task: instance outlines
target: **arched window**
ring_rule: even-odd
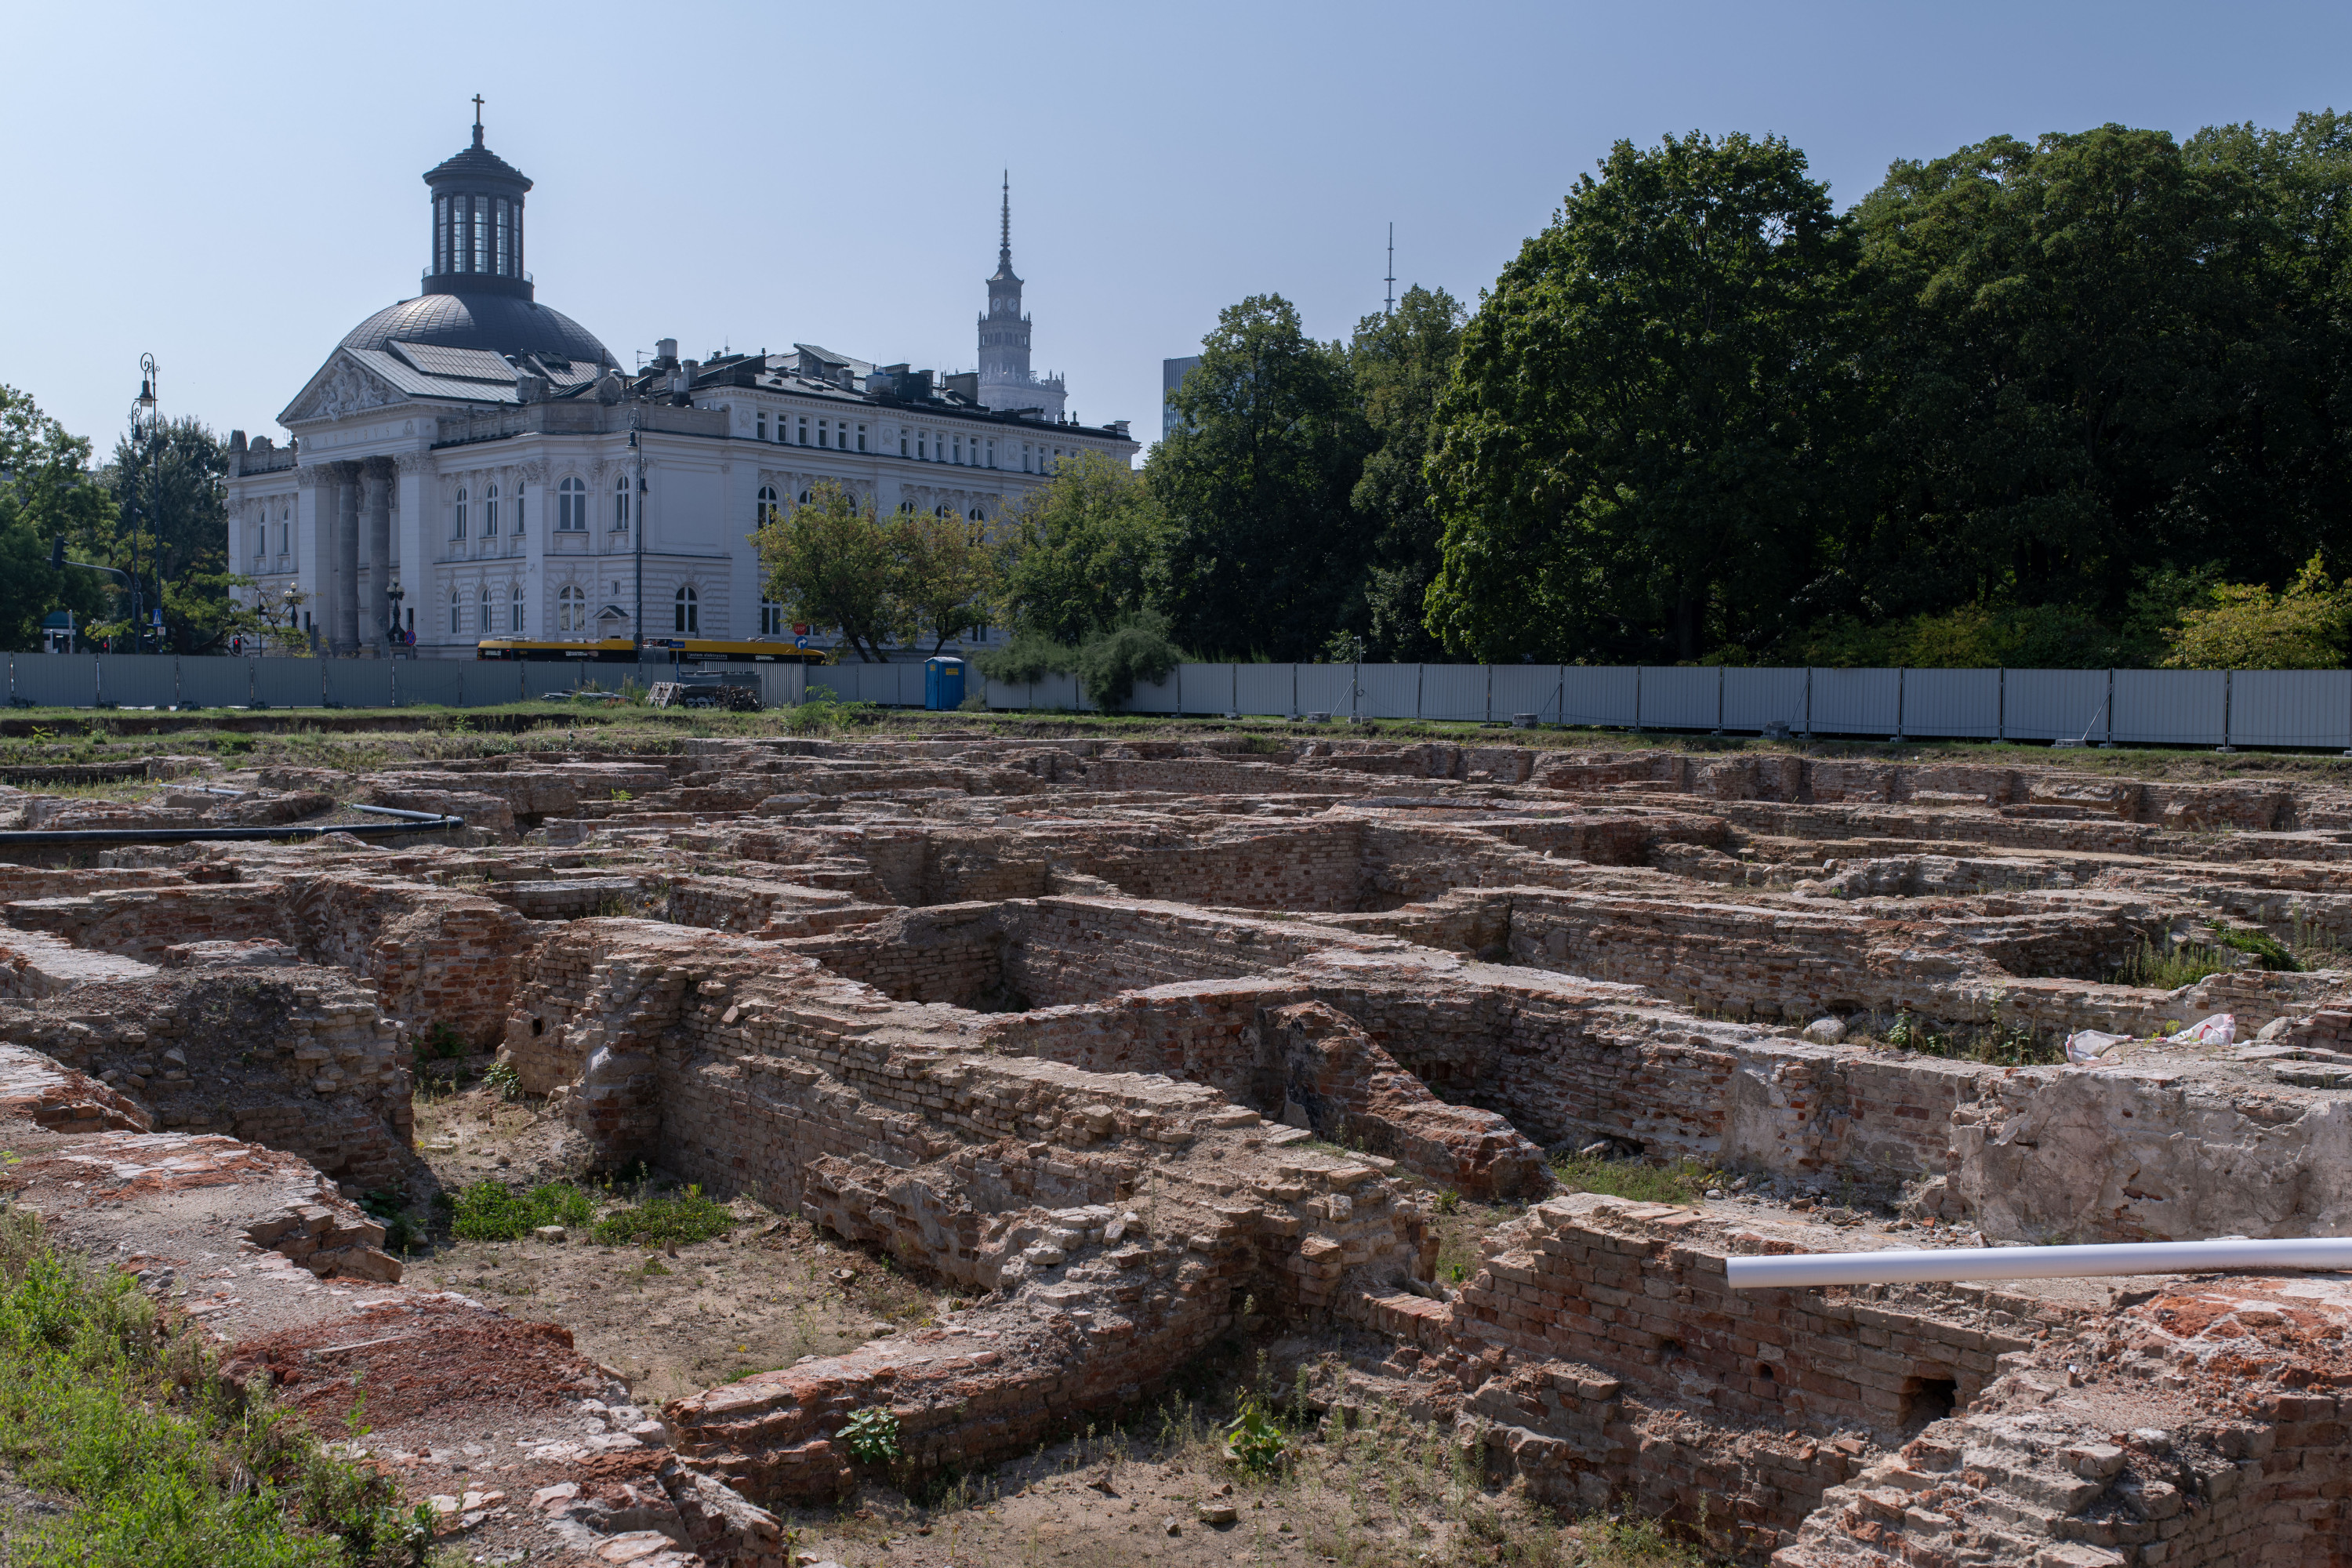
[[[806,505],[811,503],[813,499],[813,491],[804,490],[798,496],[798,504]]]
[[[976,507],[970,510],[967,515],[969,521],[978,523],[984,523],[986,521],[983,510]]]
[[[587,525],[586,486],[578,477],[567,477],[559,484],[557,531],[585,531]]]
[[[761,486],[759,490],[755,510],[755,524],[763,524],[775,520],[779,512],[780,507],[778,491],[772,486]]]
[[[630,525],[631,498],[631,479],[625,472],[616,479],[614,501],[614,520],[613,526],[615,531],[626,531]]]
[[[520,635],[526,630],[525,616],[525,593],[521,584],[514,584],[510,590],[509,598],[509,629],[512,634]]]
[[[559,632],[567,634],[586,632],[588,626],[585,595],[579,586],[567,584],[559,590]]]
[[[492,635],[495,630],[493,603],[490,590],[485,584],[478,592],[478,623],[479,634],[483,636]]]
[[[453,542],[464,542],[467,537],[467,517],[468,491],[461,486],[457,492],[454,505],[452,529],[450,537]]]
[[[674,630],[678,633],[698,633],[698,607],[697,592],[691,585],[680,587],[677,592],[674,602]]]
[[[499,486],[493,484],[487,489],[484,506],[483,538],[497,538],[499,531]]]
[[[449,605],[449,630],[453,636],[461,635],[463,630],[462,617],[463,612],[461,596],[457,591],[452,590]]]

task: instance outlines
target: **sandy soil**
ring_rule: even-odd
[[[571,1329],[579,1352],[624,1378],[638,1403],[647,1406],[812,1355],[830,1355],[905,1326],[923,1326],[949,1308],[953,1298],[933,1291],[890,1259],[840,1245],[799,1220],[739,1199],[730,1206],[742,1223],[727,1237],[673,1249],[599,1246],[584,1239],[496,1243],[452,1240],[441,1227],[410,1255],[409,1284],[454,1289],[523,1318],[546,1319]],[[505,1103],[479,1084],[416,1100],[417,1146],[440,1189],[453,1192],[485,1178],[521,1187],[583,1174],[567,1130],[528,1106]],[[676,1180],[656,1170],[644,1186],[611,1190],[610,1204],[677,1191]],[[430,1217],[429,1194],[411,1193],[419,1219]]]

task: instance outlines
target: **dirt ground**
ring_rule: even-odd
[[[790,1364],[806,1355],[831,1355],[902,1327],[927,1325],[955,1299],[929,1289],[889,1259],[841,1245],[799,1220],[740,1198],[729,1206],[741,1223],[726,1237],[674,1248],[600,1246],[587,1240],[492,1242],[454,1240],[432,1214],[429,1190],[410,1192],[410,1213],[432,1228],[409,1256],[408,1282],[457,1291],[524,1318],[542,1318],[572,1329],[577,1350],[627,1380],[638,1404],[650,1407],[709,1385]],[[451,1193],[487,1178],[520,1187],[583,1177],[583,1164],[566,1129],[533,1106],[504,1102],[488,1085],[478,1083],[417,1094],[416,1145],[439,1190]],[[612,1205],[678,1191],[676,1180],[656,1170],[645,1184],[599,1192]]]

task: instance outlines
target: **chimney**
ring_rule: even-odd
[[[656,349],[656,360],[664,362],[675,362],[677,356],[677,340],[671,338],[665,338],[657,341]]]
[[[690,359],[683,362],[680,369],[672,383],[680,402],[690,404],[695,381],[699,372],[699,362]]]

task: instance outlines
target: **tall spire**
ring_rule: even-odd
[[[1009,208],[1009,168],[1003,172],[1003,201],[1001,218],[1000,269],[1010,271]]]

